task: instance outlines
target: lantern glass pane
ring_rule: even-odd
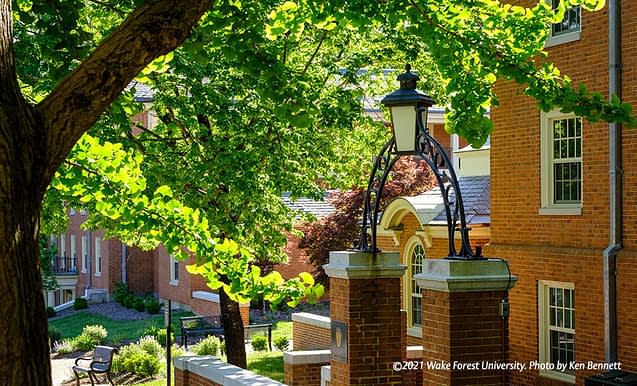
[[[414,106],[393,106],[391,109],[393,127],[397,151],[402,153],[405,152],[415,152],[416,126],[416,110]]]

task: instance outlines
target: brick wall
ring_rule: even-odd
[[[510,349],[509,360],[524,363],[539,359],[538,346],[538,280],[548,280],[575,283],[576,302],[576,348],[575,361],[580,362],[592,361],[604,362],[603,312],[601,250],[530,246],[513,246],[491,245],[488,250],[490,256],[507,256],[512,272],[519,276],[519,281],[509,294],[511,313],[509,324],[510,328]],[[512,384],[527,385],[541,385],[551,381],[539,375],[537,371],[528,370],[523,372],[511,372],[510,376]],[[577,384],[583,384],[583,378],[596,372],[577,371]],[[619,299],[624,299],[620,292]]]
[[[321,364],[311,364],[295,365],[284,363],[284,370],[285,376],[284,381],[287,386],[320,386],[321,378],[321,367],[329,364],[329,362]]]
[[[426,311],[423,317],[423,340],[424,356],[427,361],[454,363],[473,363],[477,361],[505,361],[506,327],[499,313],[499,303],[506,293],[502,291],[464,292],[447,292],[423,289],[423,307]],[[424,385],[461,385],[474,384],[479,379],[480,385],[504,385],[504,372],[485,370],[437,370],[425,368]]]
[[[220,384],[199,375],[186,370],[175,368],[174,371],[174,386],[224,386]]]
[[[274,266],[274,270],[278,271],[286,280],[296,276],[301,272],[307,272],[312,273],[317,269],[307,260],[307,256],[305,250],[298,247],[299,237],[289,233],[286,234],[287,239],[287,243],[284,248],[284,252],[289,258],[288,262],[284,264],[279,264]]]
[[[329,324],[329,318],[319,317],[321,319],[327,319],[327,327],[324,322],[322,323],[317,321],[315,322],[302,317],[298,314],[292,314],[293,328],[293,351],[306,350],[331,349],[331,334]],[[301,315],[313,316],[304,313]]]
[[[227,363],[223,362],[216,358],[211,356],[190,356],[188,357],[178,357],[173,359],[174,369],[174,386],[252,386],[256,385],[285,386],[281,383]]]
[[[538,359],[537,280],[552,280],[575,283],[576,299],[576,361],[604,361],[602,269],[602,254],[609,242],[609,168],[607,124],[583,121],[583,198],[582,214],[578,216],[541,216],[537,213],[540,206],[540,115],[534,100],[522,95],[523,87],[510,82],[500,81],[495,89],[501,103],[491,111],[495,127],[491,139],[491,207],[492,213],[491,240],[488,255],[508,258],[514,273],[520,277],[518,284],[511,292],[510,345],[510,359],[525,362]],[[632,348],[637,331],[637,311],[633,305],[637,298],[632,284],[637,280],[637,227],[632,226],[637,215],[637,133],[633,130],[622,130],[623,194],[623,250],[618,257],[617,291],[618,295],[618,354],[623,370],[637,371],[637,356]],[[598,91],[606,98],[608,91],[608,11],[607,7],[596,13],[583,12],[581,40],[549,48],[551,58],[563,72],[573,79],[573,85],[583,81],[589,90]],[[622,99],[634,105],[637,101],[637,84],[633,81],[637,75],[637,6],[622,6]],[[557,384],[530,371],[521,373],[511,372],[512,385]],[[581,386],[589,372],[578,370],[576,383]],[[534,3],[518,1],[527,5]]]
[[[140,294],[152,293],[156,291],[154,286],[155,266],[153,263],[154,257],[152,251],[144,251],[135,247],[127,247],[126,254],[127,254],[126,275],[128,285],[131,290]],[[116,255],[121,257],[121,243],[118,243],[119,253]],[[121,281],[121,269],[119,273],[120,277],[119,281]]]
[[[291,386],[319,386],[321,383],[321,367],[329,365],[331,355],[329,350],[316,350],[312,351],[289,351],[284,353],[284,368],[285,376],[284,380],[286,385]]]
[[[348,326],[349,354],[349,363],[331,360],[331,385],[340,385],[364,384],[369,385],[401,385],[401,376],[399,372],[392,372],[392,361],[401,359],[401,320],[399,308],[395,306],[400,304],[400,292],[395,290],[400,286],[400,278],[370,279],[355,279],[349,280],[330,277],[331,293],[330,315],[331,319],[345,322]]]

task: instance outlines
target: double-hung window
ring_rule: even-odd
[[[95,237],[95,276],[101,276],[102,270],[102,265],[101,246],[101,238],[99,237]]]
[[[169,284],[171,285],[175,285],[175,286],[179,285],[179,263],[172,254],[169,258],[170,262],[170,271]]]
[[[582,197],[583,166],[582,159],[582,119],[572,114],[563,114],[554,110],[553,112],[541,114],[541,154],[542,158],[541,169],[541,205],[540,214],[571,215],[581,215]]]
[[[404,263],[408,268],[403,280],[403,307],[407,312],[407,331],[410,336],[420,337],[422,333],[423,302],[421,290],[413,276],[422,273],[426,258],[425,249],[419,237],[413,236],[406,242],[403,254]]]
[[[81,247],[82,261],[81,265],[83,274],[84,273],[86,273],[88,269],[88,248],[89,244],[88,243],[88,239],[86,235],[83,235],[81,241]]]
[[[575,374],[570,364],[575,362],[575,289],[573,283],[568,283],[548,281],[539,281],[538,285],[539,345],[539,362],[549,364],[541,369],[540,374],[552,378],[575,383]]]
[[[562,21],[551,25],[550,35],[546,43],[547,47],[570,42],[575,41],[580,39],[581,25],[581,6],[575,6],[565,10]],[[554,10],[558,9],[560,4],[560,0],[550,0],[550,4]]]

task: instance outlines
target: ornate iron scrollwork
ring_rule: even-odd
[[[417,119],[418,130],[416,155],[420,156],[429,166],[437,181],[442,196],[447,223],[449,247],[447,259],[483,259],[479,248],[474,252],[470,244],[469,233],[470,229],[466,222],[464,207],[458,179],[448,156],[441,144],[431,136],[428,129]],[[375,253],[379,251],[376,244],[377,228],[380,212],[380,202],[386,181],[395,163],[402,155],[396,154],[394,138],[386,143],[375,160],[368,184],[363,211],[363,216],[360,237],[356,250]],[[460,248],[456,248],[455,237],[457,231],[460,235]]]

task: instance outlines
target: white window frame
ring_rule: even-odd
[[[60,243],[58,253],[59,259],[60,257],[59,266],[60,268],[65,269],[66,267],[66,239],[65,234],[60,234]]]
[[[169,264],[170,270],[169,275],[169,285],[176,286],[180,285],[179,284],[179,263],[172,254],[170,255],[169,256]]]
[[[569,333],[574,335],[574,340],[576,340],[576,316],[575,312],[576,308],[576,304],[571,304],[573,312],[572,320],[575,328],[554,327],[550,326],[550,315],[549,311],[550,305],[550,289],[565,289],[575,292],[575,287],[574,283],[542,280],[538,280],[538,287],[538,359],[540,363],[551,363],[551,352],[550,331],[557,331]],[[574,372],[571,374],[560,372],[556,370],[540,369],[539,374],[546,377],[569,383],[575,383],[576,379]],[[576,359],[576,345],[574,342],[574,362]],[[568,309],[566,306],[562,308]]]
[[[86,274],[88,267],[88,237],[85,235],[83,235],[81,240],[82,246],[81,244],[82,250],[81,248],[82,258],[82,268],[81,272]]]
[[[422,324],[413,324],[413,297],[419,297],[421,300],[421,309],[423,305],[422,300],[422,295],[419,290],[417,294],[413,292],[415,286],[417,287],[413,275],[421,273],[424,266],[424,261],[426,258],[426,251],[425,246],[422,241],[418,236],[412,236],[405,244],[403,252],[404,265],[407,265],[407,270],[403,278],[403,300],[404,308],[407,312],[407,335],[415,337],[422,337]],[[416,248],[422,248],[422,260],[419,272],[413,263],[413,255]]]
[[[71,254],[70,259],[71,257],[70,265],[71,265],[70,269],[76,270],[77,268],[77,250],[76,235],[71,234],[70,238],[70,242]]]
[[[96,277],[100,277],[102,272],[102,267],[101,242],[101,238],[99,237],[95,237],[95,275]]]
[[[570,30],[556,35],[554,35],[553,30],[553,24],[549,28],[549,35],[545,43],[545,48],[576,41],[580,40],[582,25],[582,9],[580,5],[576,7],[579,13],[579,24],[577,29]],[[546,0],[552,7],[553,5],[553,0]],[[567,12],[565,18],[568,14]]]
[[[582,119],[573,113],[566,114],[562,113],[558,110],[553,110],[547,113],[541,112],[540,116],[541,160],[541,206],[539,210],[539,215],[581,215],[581,210],[583,203],[583,190],[584,186],[583,179],[584,168],[583,167],[583,151],[584,131],[583,122],[581,122],[582,130],[580,137],[580,157],[572,157],[576,162],[578,159],[581,165],[580,199],[580,203],[554,203],[553,155],[553,135],[552,122],[556,120],[569,119]]]

